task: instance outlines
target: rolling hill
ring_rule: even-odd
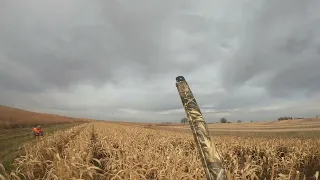
[[[0,105],[0,129],[8,129],[15,128],[28,127],[40,124],[41,125],[61,124],[68,123],[82,123],[91,121],[93,120],[81,118],[76,118],[63,116],[51,114],[35,112],[28,111],[16,108]]]

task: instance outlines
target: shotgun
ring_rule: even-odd
[[[194,137],[194,139],[198,149],[202,163],[207,179],[208,180],[225,180],[227,179],[225,171],[223,168],[220,155],[219,155],[214,143],[211,140],[207,125],[199,108],[196,101],[194,96],[188,84],[183,76],[176,76],[176,86],[186,113],[189,123],[191,129]]]

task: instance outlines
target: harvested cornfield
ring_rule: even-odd
[[[100,123],[90,123],[81,125],[65,131],[58,132],[52,136],[44,137],[37,145],[31,144],[25,146],[25,155],[15,159],[15,169],[10,173],[3,174],[9,179],[71,179],[189,179],[206,179],[192,135],[185,133],[165,131],[127,125]],[[230,179],[315,179],[320,169],[320,139],[277,139],[233,137],[217,137],[213,138],[223,158],[223,162]]]

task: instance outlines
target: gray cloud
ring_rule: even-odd
[[[240,86],[249,81],[253,80],[261,86],[265,87],[272,96],[284,96],[305,90],[310,91],[319,91],[320,85],[315,85],[316,79],[320,78],[320,73],[316,70],[320,65],[320,56],[319,51],[320,43],[319,39],[320,17],[316,8],[320,5],[318,1],[282,1],[281,3],[274,1],[268,1],[263,4],[260,11],[251,22],[247,24],[246,32],[241,39],[241,45],[230,61],[226,61],[224,68],[224,81],[225,87],[233,88],[236,84]]]
[[[129,1],[102,0],[86,1],[82,0],[60,1],[10,1],[6,0],[0,8],[0,103],[29,109],[75,116],[137,121],[163,121],[180,119],[184,114],[175,85],[175,77],[179,75],[185,76],[206,116],[211,120],[224,116],[235,119],[262,119],[275,118],[279,115],[294,113],[313,116],[317,111],[316,107],[307,110],[302,108],[304,104],[318,99],[320,71],[320,37],[320,18],[317,8],[320,4],[317,0],[299,1],[268,1],[264,0],[243,2],[230,0],[224,1],[163,1],[159,2],[138,0],[133,2]],[[291,112],[293,101],[300,105],[300,111]]]

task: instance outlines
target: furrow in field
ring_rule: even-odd
[[[29,143],[24,146],[24,155],[19,157],[15,159],[14,164],[16,168],[13,172],[14,176],[19,176],[25,179],[36,179],[41,178],[47,176],[48,170],[54,168],[54,161],[58,158],[65,156],[63,154],[64,150],[67,146],[68,142],[72,140],[84,130],[86,124],[77,126],[67,130],[55,132],[52,136],[43,137],[39,142],[35,143]],[[10,177],[14,179],[14,177]]]
[[[72,140],[67,143],[62,153],[56,155],[54,161],[54,165],[47,174],[46,178],[50,178],[57,177],[60,179],[69,179],[73,178],[80,179],[93,179],[93,175],[95,172],[95,167],[91,163],[92,154],[91,151],[91,129],[89,125],[81,131],[79,135],[75,136]]]
[[[101,147],[104,151],[105,157],[101,158],[100,161],[103,165],[106,179],[116,178],[117,179],[181,179],[185,178],[194,179],[204,179],[204,172],[201,167],[197,152],[191,136],[178,133],[153,130],[136,127],[130,127],[119,125],[111,125],[104,124],[96,126],[98,137],[101,141]]]
[[[158,130],[125,125],[101,123],[91,123],[62,132],[56,133],[55,136],[47,137],[37,145],[26,148],[26,155],[16,160],[16,169],[9,179],[18,179],[13,176],[17,175],[25,179],[102,179],[160,179],[205,179],[204,173],[196,146],[193,139],[192,134]],[[224,136],[212,138],[222,156],[223,164],[230,179],[310,179],[320,171],[320,139],[279,138],[268,138]],[[58,150],[58,144],[63,144],[62,149]]]

